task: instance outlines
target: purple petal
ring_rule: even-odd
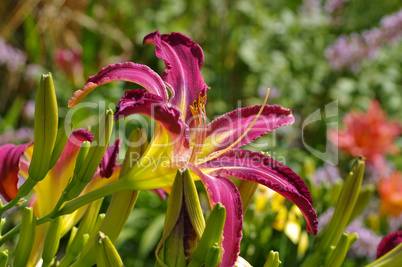
[[[234,149],[227,152],[218,157],[207,162],[199,166],[201,170],[215,176],[232,177],[259,183],[277,192],[298,206],[305,218],[308,232],[317,234],[318,224],[317,216],[313,208],[313,202],[308,188],[302,179],[288,167],[261,153],[238,149]]]
[[[3,146],[0,146],[0,192],[1,196],[3,196],[5,200],[10,201],[16,196],[18,189],[18,180],[19,166],[20,160],[25,151],[31,143],[25,144],[16,146],[11,144],[7,144]]]
[[[119,139],[115,141],[114,145],[108,147],[101,161],[99,166],[99,170],[101,177],[108,178],[113,174],[114,169],[116,165],[117,158],[122,141],[122,139]]]
[[[97,74],[89,78],[82,90],[77,90],[71,99],[68,104],[70,108],[81,102],[84,97],[98,86],[115,81],[126,81],[138,84],[140,85],[150,92],[162,98],[166,103],[168,100],[168,96],[165,84],[158,74],[156,73],[147,66],[130,62],[119,63],[105,67]]]
[[[224,250],[222,261],[220,266],[234,266],[240,251],[240,243],[242,236],[242,231],[243,213],[241,199],[239,192],[235,184],[230,179],[223,177],[214,177],[203,173],[198,169],[193,167],[192,171],[200,177],[206,189],[211,207],[212,207],[218,202],[222,203],[225,207],[226,211],[226,219],[223,234],[223,241],[222,245]]]
[[[201,154],[198,158],[202,158],[216,151],[225,149],[242,136],[242,135],[250,126],[261,108],[261,105],[251,107],[241,108],[225,114],[217,118],[207,125],[207,135]],[[247,144],[253,141],[257,138],[278,128],[279,127],[289,125],[294,122],[294,118],[291,113],[291,109],[286,109],[278,105],[274,105],[272,106],[264,106],[263,111],[245,137],[237,144],[232,148],[237,148]]]
[[[183,144],[187,149],[189,146],[189,133],[188,126],[180,119],[181,113],[179,110],[174,107],[168,107],[166,102],[160,97],[154,94],[146,92],[146,90],[140,89],[135,90],[126,91],[125,95],[117,103],[115,116],[116,120],[122,117],[134,114],[142,114],[152,118],[161,123],[164,128],[175,138],[172,139],[179,144]]]
[[[186,36],[180,33],[165,34],[161,36],[159,32],[157,31],[146,36],[143,42],[145,44],[153,44],[156,46],[155,51],[156,55],[165,62],[166,69],[161,78],[170,85],[174,91],[171,103],[179,108],[185,116],[184,121],[191,126],[192,120],[192,115],[189,106],[192,105],[194,100],[198,100],[200,93],[203,97],[209,88],[205,83],[202,75],[200,71],[204,61],[203,51],[199,45]]]
[[[387,235],[383,238],[378,246],[377,251],[377,259],[381,257],[390,251],[402,242],[402,231],[397,231]]]

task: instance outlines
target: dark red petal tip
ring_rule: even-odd
[[[402,231],[396,231],[385,236],[381,241],[378,246],[377,251],[377,258],[379,258],[381,257],[390,251],[402,242]]]

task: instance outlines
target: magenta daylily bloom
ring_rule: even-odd
[[[204,62],[203,52],[200,46],[187,37],[179,33],[164,35],[154,32],[144,37],[144,43],[156,45],[156,55],[165,62],[166,69],[161,77],[148,67],[130,62],[111,65],[101,70],[97,75],[90,77],[83,89],[76,92],[69,103],[70,108],[79,103],[87,94],[100,85],[115,81],[126,81],[138,84],[146,89],[129,90],[117,104],[116,119],[133,114],[143,114],[156,120],[157,124],[153,138],[142,158],[128,174],[133,176],[138,190],[161,188],[172,186],[177,169],[187,167],[193,175],[201,180],[206,188],[211,206],[220,201],[225,206],[227,214],[224,230],[223,246],[224,250],[221,266],[233,266],[238,258],[242,233],[243,210],[240,194],[236,186],[229,177],[233,177],[262,184],[279,193],[297,205],[303,213],[307,223],[307,230],[316,235],[318,222],[309,190],[303,180],[289,168],[264,154],[238,148],[281,126],[292,124],[294,120],[290,110],[277,105],[269,106],[256,106],[237,109],[207,123],[205,112],[206,92],[209,87],[205,84],[200,70]],[[166,157],[169,164],[163,163],[156,169],[152,169],[145,161],[155,163],[156,159]],[[166,87],[171,91],[171,97],[167,94]]]

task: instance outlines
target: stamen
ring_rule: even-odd
[[[269,94],[270,90],[268,87],[267,92],[265,98],[263,102],[259,111],[253,121],[243,134],[233,143],[228,147],[212,155],[212,157],[208,157],[198,162],[197,161],[197,165],[209,161],[218,157],[234,147],[236,145],[246,136],[258,119],[262,112],[266,104]]]
[[[205,104],[204,106],[206,96],[202,96],[201,92],[199,95],[198,101],[194,100],[192,105],[190,107],[194,120],[194,125],[197,129],[196,130],[194,144],[189,161],[194,162],[198,155],[198,152],[202,150],[203,144],[206,137],[206,123]]]

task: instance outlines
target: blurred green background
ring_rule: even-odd
[[[297,173],[306,174],[306,160],[319,167],[324,163],[308,151],[302,141],[302,133],[307,144],[318,151],[325,151],[327,123],[337,121],[341,126],[341,118],[352,109],[366,110],[372,99],[377,99],[391,119],[402,122],[402,4],[399,0],[378,1],[352,0],[261,1],[255,0],[214,1],[210,0],[187,1],[179,0],[143,1],[119,0],[81,1],[65,0],[21,0],[0,2],[0,144],[26,142],[33,139],[33,101],[40,74],[49,72],[53,74],[62,120],[68,111],[67,104],[73,93],[82,87],[87,78],[109,64],[130,61],[148,65],[160,74],[164,69],[163,61],[156,59],[153,46],[142,46],[142,40],[145,35],[158,29],[161,33],[182,32],[198,43],[204,51],[205,61],[202,71],[205,81],[212,88],[208,92],[207,112],[209,119],[239,107],[261,104],[266,88],[272,88],[268,104],[278,104],[291,109],[296,119],[295,125],[283,128],[259,141],[268,145],[259,149],[283,158]],[[143,192],[128,226],[118,242],[119,250],[127,266],[152,266],[153,247],[158,242],[163,225],[163,215],[166,204],[150,193]],[[285,258],[298,249],[296,245],[288,247],[289,241],[281,232],[268,227],[276,215],[267,211],[246,218],[243,255],[254,265],[260,267],[270,249],[280,250],[281,259],[286,266],[296,266],[302,258],[292,258],[287,265]],[[341,51],[364,56],[348,58],[348,63],[339,68],[334,65],[343,55],[329,56],[329,48],[342,36],[364,36],[369,30],[385,28],[382,18],[395,14],[393,31],[371,51],[368,42],[352,48],[345,45]],[[106,106],[115,104],[127,89],[136,89],[133,84],[115,83],[101,87],[87,97],[86,101],[105,101]],[[302,124],[309,115],[333,101],[338,101],[338,116],[318,121],[302,129]],[[74,119],[74,126],[87,128],[96,125],[98,110],[83,110]],[[340,153],[340,176],[350,168],[351,157]],[[399,155],[387,157],[397,168],[402,169],[402,160]],[[367,262],[367,257],[351,257],[352,266]],[[322,213],[330,205],[323,199],[316,212]],[[258,217],[259,224],[249,227],[247,219],[255,222]],[[258,237],[261,229],[269,231]],[[400,148],[402,143],[400,137],[396,142]],[[315,195],[322,198],[325,190]]]

